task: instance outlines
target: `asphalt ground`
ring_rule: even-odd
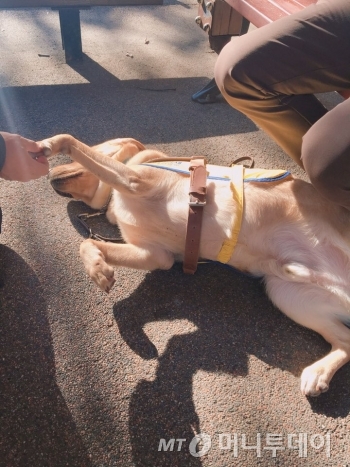
[[[320,336],[291,322],[268,301],[262,283],[217,264],[202,264],[194,276],[184,275],[178,263],[169,272],[142,272],[120,268],[116,273],[117,281],[109,297],[100,292],[85,274],[79,256],[79,244],[86,235],[75,216],[87,210],[84,204],[56,196],[45,178],[24,184],[0,180],[0,204],[3,210],[3,230],[0,237],[0,467],[132,467],[239,466],[338,467],[350,465],[348,425],[350,405],[349,364],[336,373],[329,392],[315,399],[304,398],[299,391],[299,377],[303,368],[328,352],[329,346]],[[212,78],[216,55],[210,51],[206,36],[195,24],[197,2],[168,2],[162,6],[95,8],[81,12],[84,61],[67,66],[61,46],[57,11],[45,10],[0,11],[0,129],[38,140],[60,133],[70,133],[90,145],[118,137],[132,137],[175,156],[205,155],[211,163],[226,164],[243,155],[253,156],[261,168],[287,168],[299,176],[304,176],[279,148],[247,119],[224,103],[201,105],[191,102],[191,96]],[[204,441],[195,448],[194,436],[205,433],[211,438],[211,449]],[[338,103],[337,95],[322,96],[329,107]],[[113,229],[102,221],[98,228],[113,235]],[[54,165],[66,160],[61,156],[50,162]],[[194,457],[199,448],[204,455]]]

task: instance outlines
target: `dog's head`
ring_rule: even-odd
[[[59,195],[83,201],[86,204],[92,207],[96,204],[94,199],[100,185],[100,180],[80,164],[76,162],[74,162],[67,164],[58,166],[50,170],[49,175],[49,180],[53,188]]]
[[[59,195],[80,200],[89,206],[95,209],[100,209],[106,202],[110,195],[111,187],[102,182],[98,177],[89,171],[79,163],[73,162],[68,164],[57,166],[50,170],[48,178],[53,188]],[[117,139],[109,141],[93,147],[96,151],[121,162],[130,158],[145,148],[142,144],[135,140],[129,138],[127,139]]]

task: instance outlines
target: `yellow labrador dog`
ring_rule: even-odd
[[[335,372],[350,359],[350,275],[350,215],[345,209],[336,206],[323,199],[309,183],[289,177],[285,180],[268,183],[247,183],[244,187],[245,200],[241,228],[236,246],[227,264],[239,269],[264,278],[268,294],[275,305],[294,321],[321,334],[332,346],[330,354],[303,370],[301,378],[301,390],[305,395],[316,396],[326,391]],[[101,289],[108,292],[114,283],[114,265],[147,270],[171,268],[175,260],[181,260],[184,254],[188,207],[189,178],[180,173],[146,165],[147,161],[166,156],[158,151],[146,149],[138,141],[131,139],[116,139],[91,148],[68,135],[59,135],[43,141],[44,151],[48,157],[62,152],[74,159],[73,163],[56,167],[50,173],[51,184],[57,192],[83,201],[92,208],[99,209],[110,200],[107,215],[110,222],[118,225],[126,244],[105,243],[89,239],[81,243],[80,254],[88,274]],[[200,246],[200,257],[215,261],[224,243],[229,239],[239,211],[232,192],[231,184],[214,177],[207,183],[207,203],[204,209]]]

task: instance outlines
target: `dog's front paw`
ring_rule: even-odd
[[[66,154],[70,155],[70,149],[76,140],[71,136],[67,134],[60,134],[62,135],[57,135],[47,139],[41,141],[40,144],[43,154],[48,158],[60,153]]]
[[[42,151],[47,158],[48,156],[48,158],[52,156],[52,146],[49,140],[44,140],[40,142],[42,149]]]
[[[318,396],[322,393],[328,391],[329,387],[329,379],[326,372],[325,368],[317,363],[305,368],[302,373],[301,378],[301,392],[305,395],[314,397]]]
[[[92,240],[86,240],[81,244],[80,251],[80,255],[83,262],[86,270],[91,279],[92,279],[103,292],[109,293],[111,289],[115,282],[114,275],[114,271],[112,267],[107,264],[103,255],[101,251],[95,245]]]

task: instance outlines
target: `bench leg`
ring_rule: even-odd
[[[66,62],[68,63],[72,61],[82,59],[82,41],[81,37],[80,16],[80,12],[78,8],[59,8],[59,14],[60,24],[62,40],[62,45],[65,52]]]
[[[213,78],[206,86],[199,91],[193,94],[191,98],[194,101],[201,104],[213,103],[218,102],[218,99],[221,93],[216,85],[215,81]],[[228,43],[232,36],[212,36],[212,41],[218,38],[216,44],[215,42],[212,44],[217,46],[215,47],[210,47],[218,53],[220,52],[220,46],[224,47]],[[246,18],[242,18],[241,28],[239,36],[247,33],[249,28],[250,22]]]
[[[202,104],[213,103],[217,102],[220,92],[218,88],[214,79],[212,79],[208,84],[199,91],[193,94],[191,98],[194,101]]]

